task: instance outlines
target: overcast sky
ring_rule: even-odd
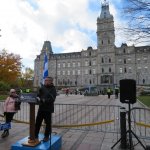
[[[23,65],[26,67],[31,67],[33,70],[34,64],[34,60],[36,57],[36,55],[39,55],[42,48],[43,44],[45,40],[51,41],[52,48],[54,53],[75,52],[80,51],[83,49],[87,49],[88,46],[93,46],[91,47],[96,48],[97,44],[96,37],[96,21],[98,16],[100,16],[101,6],[101,0],[1,0],[0,5],[0,35],[2,35],[0,38],[0,50],[5,49],[16,54],[20,54],[22,58]],[[110,13],[114,16],[115,27],[119,26],[126,25],[125,21],[121,20],[122,12],[123,0],[109,0],[110,9]],[[125,38],[119,36],[119,31],[118,33],[116,29],[116,46],[120,46],[121,42],[125,42]]]

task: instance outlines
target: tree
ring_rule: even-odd
[[[124,8],[124,16],[128,19],[129,19],[128,23],[128,27],[124,28],[126,32],[125,32],[130,38],[129,40],[134,42],[135,44],[141,42],[142,42],[146,43],[150,41],[150,1],[148,0],[126,0]]]
[[[26,70],[25,71],[21,73],[20,82],[21,82],[21,86],[24,87],[32,87],[33,85],[33,79],[34,73],[33,69],[32,69],[28,67],[24,69]]]
[[[0,53],[0,81],[2,81],[9,84],[14,84],[17,80],[17,79],[21,74],[21,57],[18,55],[11,53],[7,53],[7,52],[4,48]]]

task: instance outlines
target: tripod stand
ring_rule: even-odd
[[[128,130],[126,131],[126,135],[128,132],[129,136],[129,150],[133,150],[134,148],[134,147],[132,139],[132,134],[137,140],[139,144],[140,142],[140,144],[144,149],[145,150],[146,150],[146,148],[135,133],[131,130],[131,106],[129,101],[128,106]],[[121,138],[110,148],[113,149],[122,139]]]

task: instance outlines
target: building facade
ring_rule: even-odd
[[[54,82],[56,86],[70,86],[83,87],[96,86],[100,88],[109,87],[114,87],[115,85],[119,85],[119,81],[122,79],[135,79],[137,84],[142,85],[146,85],[150,84],[150,46],[140,46],[142,47],[128,46],[125,42],[119,47],[115,47],[115,35],[114,20],[112,16],[109,11],[109,3],[103,3],[100,15],[97,19],[97,49],[93,49],[92,47],[88,47],[87,49],[80,52],[64,53],[55,54],[53,53],[50,41],[45,41],[42,49],[40,55],[37,56],[34,63],[34,69],[35,73],[34,78],[34,85],[35,87],[39,86],[42,81],[43,77],[43,73],[44,53],[46,52],[48,55],[48,62],[49,76],[52,76],[54,78]]]

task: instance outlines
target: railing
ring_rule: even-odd
[[[53,114],[53,128],[66,128],[70,129],[70,128],[74,129],[83,130],[89,130],[103,132],[108,132],[120,134],[120,106],[112,105],[93,105],[73,104],[55,104],[55,111]],[[131,109],[131,123],[132,129],[136,134],[139,138],[150,139],[150,109],[146,108],[143,108],[135,107]],[[21,110],[17,112],[13,118],[19,122],[25,123],[29,123],[29,104],[27,103],[22,103],[21,106]],[[0,110],[2,110],[3,104],[3,102],[0,102]],[[38,106],[39,105],[36,105],[35,110],[35,114],[37,114]],[[0,120],[4,121],[3,117],[0,117]],[[0,114],[2,114],[1,111]]]

